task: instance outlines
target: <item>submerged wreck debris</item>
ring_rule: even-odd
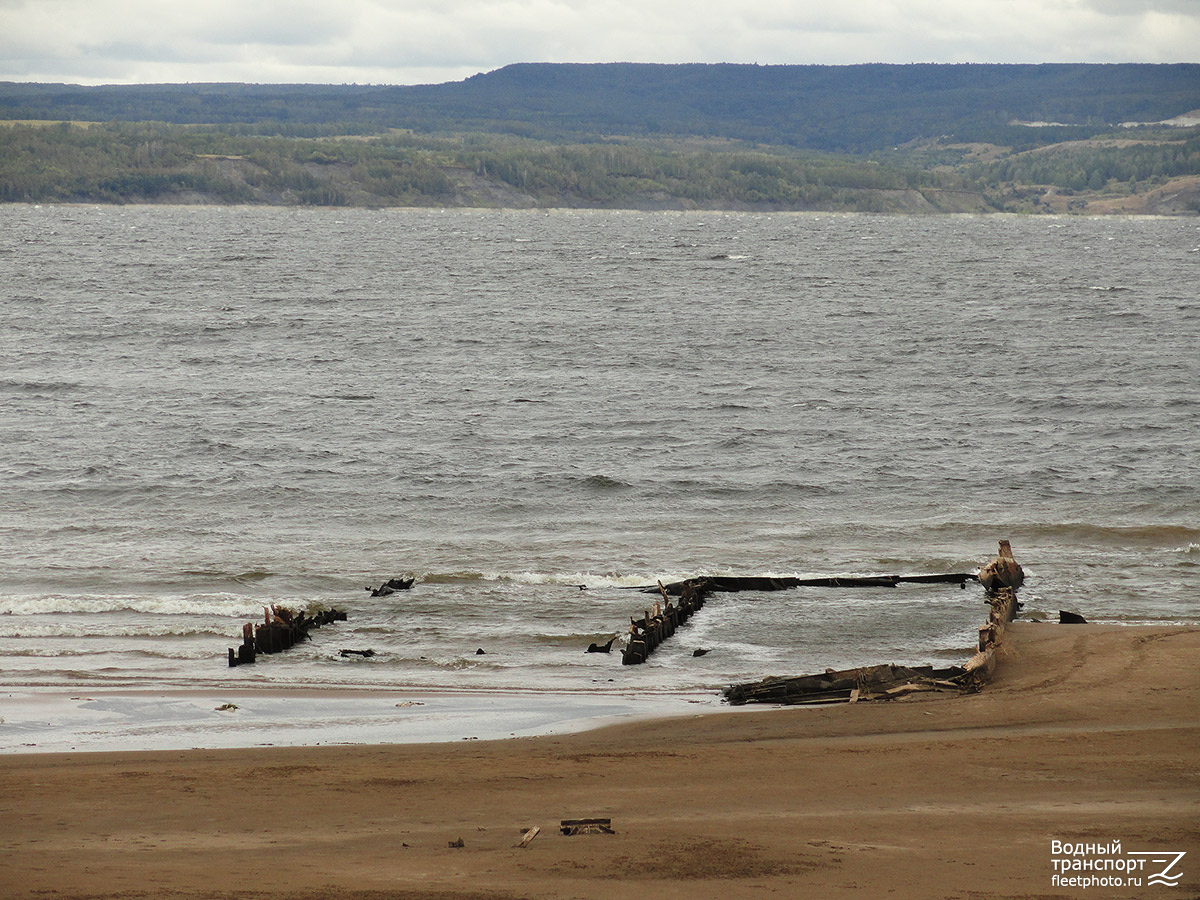
[[[393,577],[376,588],[368,585],[365,589],[372,597],[386,597],[398,591],[405,591],[411,589],[415,582],[415,576],[410,575],[405,577]]]
[[[622,653],[622,665],[642,664],[656,648],[703,606],[707,592],[703,585],[704,579],[694,579],[683,583],[683,587],[678,594],[678,601],[673,603],[666,588],[660,581],[658,588],[662,595],[662,601],[655,603],[653,610],[646,610],[642,619],[631,619],[628,642]]]
[[[758,576],[706,576],[660,586],[639,588],[644,594],[662,590],[671,595],[678,596],[686,585],[702,583],[706,592],[730,592],[751,591],[764,592],[806,587],[883,587],[892,588],[905,583],[937,584],[942,583],[957,584],[965,588],[966,581],[976,581],[977,575],[970,573],[950,573],[944,574],[910,575],[826,576],[809,578]]]
[[[788,677],[770,677],[754,682],[729,686],[724,692],[725,700],[734,705],[755,702],[783,704],[815,704],[898,698],[915,692],[932,691],[970,692],[979,690],[994,671],[996,653],[1009,622],[1013,621],[1020,606],[1015,591],[1023,582],[1023,571],[1013,558],[1009,541],[1000,541],[999,555],[980,570],[979,580],[985,587],[990,610],[987,622],[979,629],[978,651],[964,666],[936,669],[931,666],[908,667],[885,664],[838,671],[828,670],[823,674]]]
[[[347,613],[333,609],[322,610],[311,616],[282,606],[273,605],[269,608],[264,607],[264,623],[244,623],[242,631],[242,643],[240,647],[228,649],[228,663],[230,667],[254,663],[258,653],[269,654],[281,652],[309,638],[309,631],[337,621],[346,621]]]

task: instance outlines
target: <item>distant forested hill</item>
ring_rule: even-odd
[[[480,206],[681,209],[828,210],[874,212],[1200,213],[1200,127],[1120,127],[1129,122],[1157,123],[1200,110],[1200,65],[896,65],[822,66],[521,64],[449,84],[416,86],[194,84],[88,87],[0,82],[0,202],[233,203],[380,206]]]
[[[485,132],[551,141],[579,141],[599,136],[720,138],[843,153],[868,153],[922,140],[984,142],[1019,148],[1085,138],[1127,121],[1157,122],[1200,108],[1200,64],[896,65],[810,66],[595,64],[518,64],[449,84],[414,86],[193,84],[85,87],[71,85],[0,83],[0,120],[157,121],[170,123],[272,125],[271,132],[313,136],[322,133],[374,133],[393,127],[429,133]],[[1014,127],[1013,121],[1064,123],[1054,127]]]

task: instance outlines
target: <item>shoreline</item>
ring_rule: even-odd
[[[1200,647],[1198,627],[1060,626],[1017,622],[1009,629],[994,680],[982,692],[813,708],[775,708],[734,715],[697,715],[633,721],[588,731],[494,741],[182,751],[13,754],[0,771],[0,839],[9,872],[2,898],[54,892],[58,900],[254,896],[256,900],[540,898],[706,898],[887,896],[896,900],[1079,897],[1079,886],[1056,884],[1051,841],[1122,845],[1122,853],[1185,852],[1175,897],[1200,893],[1200,680],[1195,663]],[[559,820],[610,817],[614,834],[561,836]],[[1092,891],[1097,897],[1146,897],[1143,887]],[[520,849],[521,829],[535,826],[542,833]]]
[[[423,689],[362,687],[274,686],[151,690],[142,687],[0,688],[0,755],[87,752],[134,752],[291,747],[433,744],[464,740],[499,740],[586,731],[619,722],[685,716],[701,710],[710,713],[733,712],[717,694],[697,691],[664,693]]]
[[[612,213],[684,215],[761,214],[776,216],[859,216],[871,218],[898,217],[958,217],[1076,219],[1106,218],[1184,220],[1200,216],[1196,211],[1145,211],[1121,206],[1120,201],[1129,198],[1104,196],[1092,202],[1111,204],[1100,210],[1063,208],[1059,209],[1009,210],[993,209],[952,210],[889,210],[879,211],[837,207],[819,208],[796,208],[776,206],[771,204],[720,206],[674,206],[652,205],[634,206],[444,205],[367,205],[331,206],[261,202],[235,202],[191,199],[165,200],[140,199],[128,202],[85,200],[0,201],[0,206],[37,208],[50,207],[93,208],[171,207],[201,209],[246,209],[315,210],[345,212],[435,212],[561,214],[582,213]],[[907,190],[906,189],[871,189],[883,192]],[[949,190],[928,193],[971,193]]]

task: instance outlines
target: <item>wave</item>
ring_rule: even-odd
[[[1116,613],[1089,615],[1087,620],[1094,624],[1109,624],[1133,626],[1142,626],[1151,625],[1165,627],[1195,627],[1200,620],[1200,616],[1160,615],[1145,613],[1132,614]]]
[[[534,642],[555,646],[560,646],[578,649],[582,652],[590,643],[604,643],[610,638],[619,637],[617,630],[609,630],[611,631],[564,634],[531,634],[527,637]],[[617,645],[614,640],[614,649]]]
[[[60,394],[74,391],[83,387],[83,383],[66,381],[24,381],[4,379],[0,381],[0,391],[10,391],[37,395],[44,394]]]
[[[941,561],[945,564],[913,569],[913,561],[907,561],[897,566],[867,569],[840,569],[835,572],[826,571],[765,569],[749,572],[722,567],[700,566],[688,571],[658,572],[598,573],[586,571],[560,572],[465,571],[423,574],[417,581],[432,584],[490,583],[542,586],[559,586],[585,590],[612,589],[630,590],[653,589],[659,580],[669,583],[695,577],[755,577],[785,579],[789,578],[854,577],[870,577],[885,574],[927,574],[927,571],[960,570],[964,564]]]
[[[253,570],[233,576],[233,580],[242,583],[257,583],[275,576],[277,573],[261,570]]]
[[[523,482],[535,485],[538,490],[546,490],[556,495],[579,492],[585,495],[618,493],[634,489],[634,484],[611,475],[600,473],[591,474],[539,472],[517,477]],[[436,479],[426,479],[427,483],[439,483]],[[523,508],[523,503],[518,503],[515,508]]]
[[[168,616],[260,617],[264,605],[256,599],[229,594],[199,596],[170,596],[164,597],[117,595],[50,595],[27,597],[11,597],[4,601],[0,614],[17,616],[133,613]]]
[[[215,650],[213,646],[186,646],[173,641],[156,648],[139,648],[126,645],[116,646],[110,644],[102,647],[92,648],[78,644],[55,648],[39,647],[19,648],[5,647],[5,656],[14,659],[55,659],[70,658],[78,664],[85,664],[84,659],[117,656],[135,659],[182,661],[186,660],[205,661],[211,660],[222,661],[225,651]]]
[[[585,477],[582,481],[583,486],[589,489],[599,491],[604,491],[623,490],[631,488],[630,484],[619,479],[600,474],[596,474]]]
[[[662,574],[631,573],[557,572],[510,572],[493,570],[480,571],[431,572],[419,576],[418,581],[433,584],[450,584],[488,582],[534,585],[556,585],[581,589],[612,588],[634,588],[656,583],[659,578],[667,578]]]
[[[605,587],[624,588],[641,586],[648,582],[653,583],[655,577],[642,574],[619,574],[611,573],[601,574],[588,572],[556,573],[528,572],[489,573],[489,580],[520,584],[541,585],[584,586],[588,589]]]
[[[743,501],[758,501],[760,505],[787,500],[815,498],[837,495],[840,489],[804,481],[785,479],[774,479],[758,482],[734,482],[718,477],[711,480],[695,478],[677,478],[663,483],[666,489],[683,495]]]
[[[237,626],[231,625],[224,629],[217,628],[211,623],[188,625],[175,616],[169,621],[158,624],[115,622],[110,617],[101,621],[71,617],[59,622],[29,622],[22,617],[0,617],[0,638],[21,640],[66,638],[79,639],[102,638],[142,638],[165,639],[188,638],[224,638],[232,636]]]
[[[1107,525],[1079,522],[1037,522],[1025,524],[992,524],[953,522],[931,527],[933,532],[959,535],[980,532],[991,534],[1001,533],[1020,536],[1023,540],[1047,540],[1090,543],[1117,546],[1137,545],[1180,548],[1200,542],[1200,528],[1174,524]]]

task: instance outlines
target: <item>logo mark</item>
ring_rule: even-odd
[[[1179,871],[1171,872],[1174,868],[1186,854],[1186,850],[1182,852],[1168,851],[1141,851],[1137,852],[1126,852],[1130,856],[1138,856],[1155,857],[1147,861],[1152,864],[1165,866],[1162,870],[1147,877],[1147,884],[1175,887],[1183,873]]]

